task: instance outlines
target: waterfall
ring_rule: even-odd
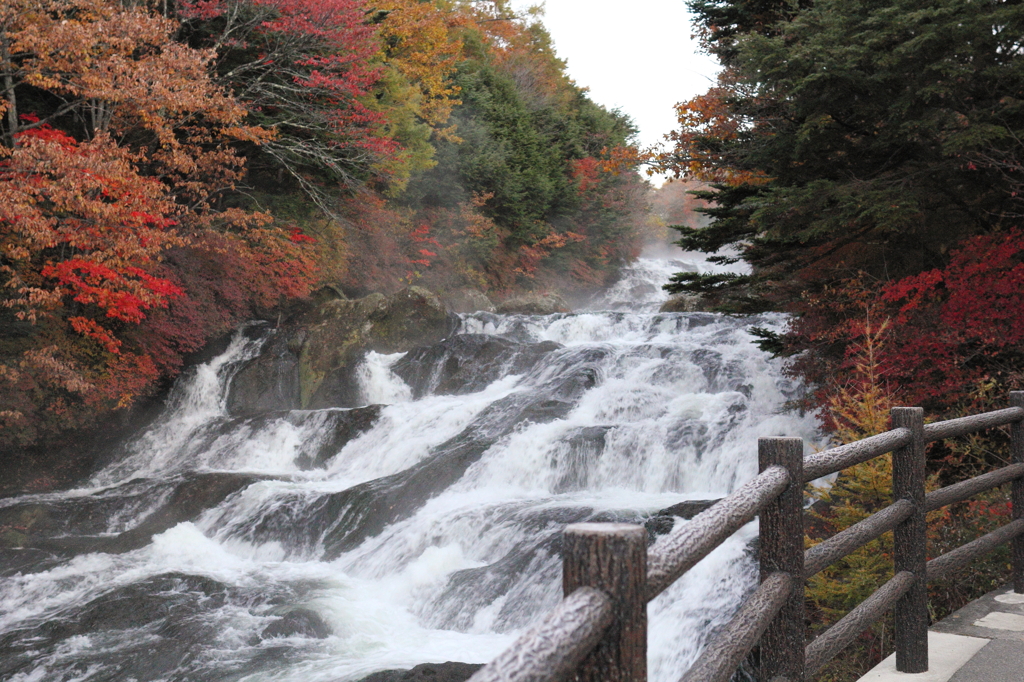
[[[816,439],[815,419],[783,410],[801,388],[754,346],[747,327],[783,328],[786,318],[775,313],[743,318],[706,313],[657,313],[659,283],[681,264],[642,259],[590,311],[544,316],[465,314],[456,333],[437,345],[392,355],[369,353],[356,373],[364,407],[231,415],[227,399],[231,378],[276,332],[257,325],[241,330],[223,354],[181,376],[161,417],[133,440],[119,458],[77,490],[0,499],[0,521],[33,523],[48,539],[0,556],[0,678],[16,682],[112,680],[216,680],[336,682],[360,679],[371,672],[442,661],[487,662],[560,598],[559,532],[568,523],[587,520],[647,523],[660,511],[682,501],[719,498],[756,474],[756,438],[781,434]],[[714,627],[726,621],[756,581],[750,543],[757,531],[752,522],[649,605],[650,679],[673,682],[696,657]],[[641,299],[629,310],[629,291]]]

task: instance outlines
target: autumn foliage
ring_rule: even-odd
[[[789,334],[764,336],[765,348],[795,356],[793,367],[815,390],[807,405],[820,409],[828,430],[842,429],[831,405],[848,387],[867,339],[883,330],[877,340],[877,376],[898,403],[925,406],[931,419],[994,407],[993,398],[1021,385],[1020,363],[1024,340],[1020,332],[1022,163],[1020,142],[1024,121],[1016,101],[1024,60],[1015,46],[1024,11],[1010,2],[971,7],[952,0],[931,3],[903,0],[887,4],[825,0],[797,3],[690,0],[704,48],[719,58],[723,67],[715,87],[677,106],[679,125],[657,159],[663,169],[711,184],[699,197],[711,203],[702,209],[709,222],[707,228],[682,227],[680,245],[709,252],[729,247],[749,265],[749,274],[732,276],[679,273],[669,286],[673,291],[704,294],[712,305],[731,312],[783,310],[794,314]]]
[[[246,109],[215,85],[208,70],[215,55],[174,42],[176,21],[102,2],[69,0],[8,6],[1,16],[4,68],[12,74],[0,105],[7,115],[0,171],[0,273],[3,285],[3,393],[4,443],[28,443],[43,435],[85,424],[108,409],[128,406],[181,366],[183,356],[257,310],[278,304],[283,296],[305,296],[314,280],[314,268],[299,232],[285,233],[269,216],[236,208],[215,207],[242,177],[244,160],[237,146],[272,140],[274,131],[245,123]],[[207,294],[192,285],[203,251],[216,256],[206,264],[224,274],[225,263],[242,263],[219,286],[236,288],[235,295],[214,303],[221,315],[186,315],[195,298]],[[185,269],[174,265],[191,259]]]
[[[680,125],[659,158],[663,169],[709,182],[706,228],[682,227],[680,245],[709,252],[728,247],[749,265],[747,275],[678,273],[668,288],[703,295],[708,304],[730,312],[780,310],[792,314],[786,334],[756,330],[765,349],[791,357],[791,370],[809,387],[802,407],[815,410],[833,440],[843,443],[889,429],[890,406],[921,405],[929,422],[1006,407],[1009,391],[1024,388],[1024,297],[1024,235],[1021,231],[1024,115],[1018,103],[1024,56],[1018,48],[1024,10],[1018,3],[964,3],[957,0],[869,2],[842,0],[779,2],[689,0],[705,48],[720,59],[723,67],[715,88],[676,107]],[[809,581],[808,615],[817,631],[834,622],[891,575],[891,538],[883,536]],[[892,469],[883,458],[844,471],[823,498],[818,523],[838,532],[888,503]],[[1008,433],[996,429],[928,445],[928,479],[938,487],[1005,465]],[[950,508],[929,518],[930,556],[949,550],[998,525],[1007,511],[995,491],[980,500]],[[930,585],[932,615],[937,619],[1005,581],[1005,556],[991,555],[950,580]],[[822,680],[856,680],[892,650],[884,619],[819,674]]]
[[[865,344],[874,344],[874,374],[869,383],[885,382],[895,404],[922,405],[934,414],[989,409],[987,401],[1006,389],[1020,385],[1024,330],[1019,313],[1024,307],[1024,234],[1016,228],[1001,233],[970,238],[951,252],[948,265],[889,282],[873,282],[863,275],[846,280],[817,296],[805,297],[802,316],[794,323],[790,338],[792,342],[818,349],[817,358],[841,351],[835,363],[823,363],[808,356],[797,361],[796,368],[816,380],[822,400],[835,395],[843,384],[838,377],[863,377],[857,361]]]
[[[124,3],[111,0],[11,0],[0,6],[0,366],[0,447],[35,444],[134,404],[179,371],[187,356],[247,318],[272,317],[326,282],[356,295],[419,283],[443,292],[468,286],[500,297],[521,289],[585,289],[601,286],[638,250],[647,189],[633,171],[639,162],[629,121],[594,104],[566,75],[540,22],[511,12],[503,2],[457,3],[398,0],[174,0],[158,3]]]

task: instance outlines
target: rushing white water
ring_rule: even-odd
[[[673,247],[659,245],[648,247],[630,267],[624,269],[618,281],[597,296],[586,306],[590,310],[618,310],[636,312],[655,312],[670,296],[662,287],[675,273],[688,272],[703,274],[746,273],[749,269],[745,263],[722,264],[709,262],[706,255],[698,252],[683,252]],[[730,257],[735,255],[733,251],[724,250],[717,255]]]
[[[560,597],[558,538],[564,524],[585,519],[641,521],[681,500],[718,498],[756,474],[756,438],[775,434],[815,438],[814,420],[781,409],[800,389],[752,344],[747,326],[780,328],[785,319],[772,314],[746,320],[704,313],[660,314],[619,310],[546,316],[463,315],[457,344],[406,356],[369,354],[357,374],[364,401],[385,407],[281,412],[245,417],[228,414],[228,384],[239,365],[259,353],[259,334],[240,334],[224,354],[188,374],[175,389],[165,414],[83,490],[0,501],[0,508],[67,519],[60,535],[105,540],[137,524],[189,486],[232,484],[210,508],[122,551],[65,552],[0,578],[0,678],[18,682],[90,680],[271,680],[310,682],[356,680],[373,671],[444,661],[486,662]],[[650,678],[656,682],[674,681],[696,657],[712,629],[727,619],[753,584],[755,570],[747,548],[757,529],[751,523],[650,604]],[[300,607],[325,627],[274,634],[269,628]],[[623,281],[664,280],[664,267],[642,262]],[[342,443],[331,439],[356,417],[368,419],[366,428]],[[505,350],[489,365],[470,352],[495,347]]]

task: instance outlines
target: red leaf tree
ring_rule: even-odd
[[[199,47],[214,46],[218,53],[218,78],[250,112],[250,121],[273,128],[277,135],[251,151],[251,170],[290,178],[329,213],[333,213],[332,183],[354,189],[383,170],[383,165],[398,149],[386,131],[386,116],[372,106],[372,92],[384,69],[375,59],[378,52],[375,27],[366,21],[368,8],[362,0],[222,0],[218,2],[182,0],[179,11],[189,40]]]

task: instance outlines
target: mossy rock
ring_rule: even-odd
[[[17,529],[19,535],[28,534],[32,535],[42,532],[53,531],[57,528],[57,524],[51,517],[48,508],[41,504],[30,504],[28,505],[18,505],[0,509],[0,529],[4,529],[4,532],[15,532],[10,529]]]
[[[29,538],[27,534],[12,529],[8,529],[0,532],[0,547],[11,548],[20,548],[26,546]]]
[[[569,305],[560,295],[552,293],[545,294],[528,294],[507,299],[497,305],[496,312],[500,314],[543,315],[548,315],[571,312]]]
[[[458,322],[438,297],[431,292],[420,287],[413,286],[403,289],[385,300],[385,304],[368,313],[371,323],[369,349],[381,353],[407,352],[415,347],[440,342],[456,329]]]
[[[415,347],[436,343],[453,332],[459,321],[432,292],[419,287],[408,287],[391,296],[376,293],[357,300],[330,300],[318,307],[306,331],[299,357],[299,382],[301,407],[306,410],[327,407],[353,407],[360,403],[354,371],[365,352],[371,350],[381,353],[405,352]]]
[[[488,312],[495,312],[496,309],[494,303],[480,290],[469,288],[461,288],[448,292],[443,296],[444,302],[449,309],[456,313],[472,313],[481,311]]]
[[[300,404],[303,409],[332,406],[332,401],[323,402],[326,396],[318,396],[328,376],[341,374],[346,369],[352,369],[364,350],[372,325],[369,320],[369,312],[384,302],[385,296],[374,294],[363,299],[351,300],[334,300],[321,305],[316,312],[318,322],[308,327],[299,356],[299,372]],[[343,376],[342,384],[353,383],[354,376]],[[341,406],[352,401],[343,399]],[[333,381],[328,384],[335,384],[339,382]]]
[[[679,294],[670,298],[660,306],[659,311],[664,313],[687,312],[696,312],[705,310],[705,302],[703,297],[699,295]]]

